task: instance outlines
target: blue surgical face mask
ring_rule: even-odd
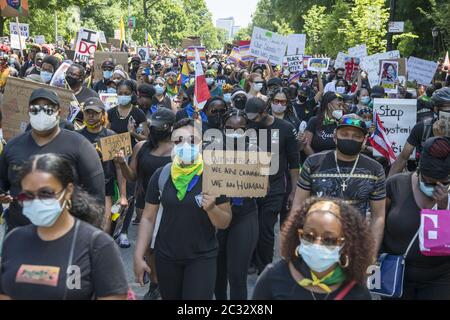
[[[49,83],[51,80],[53,75],[54,74],[46,71],[41,71],[40,74],[40,76],[45,83]]]
[[[132,97],[130,96],[123,95],[119,95],[118,98],[118,103],[123,106],[125,106],[131,103],[131,101]]]
[[[232,102],[231,101],[231,95],[232,97],[231,93],[227,93],[222,97],[224,97],[224,101],[228,103]]]
[[[185,164],[189,164],[193,163],[195,159],[197,159],[198,156],[200,152],[199,146],[193,144],[184,143],[177,145],[175,148],[175,152],[179,159]]]
[[[363,96],[365,97],[361,97],[360,101],[363,105],[367,105],[369,104],[371,100],[369,96]]]
[[[162,95],[164,92],[164,87],[160,85],[156,85],[154,86],[156,94],[158,95]]]
[[[433,195],[434,191],[434,187],[432,187],[426,186],[424,182],[419,177],[419,186],[422,193],[423,193],[427,196],[431,198]]]
[[[368,130],[372,125],[372,121],[368,120],[369,121],[365,121],[366,127]]]
[[[30,201],[23,201],[23,214],[30,220],[33,225],[40,227],[49,227],[53,226],[61,214],[65,206],[66,200],[61,207],[60,201],[63,197],[66,191],[64,191],[59,199],[44,200],[45,202],[39,199],[35,199]]]
[[[113,71],[108,70],[104,70],[103,73],[103,75],[104,79],[108,79],[107,80],[111,79],[113,75]]]
[[[115,94],[117,91],[115,88],[109,87],[107,89],[107,93]]]
[[[297,247],[298,253],[302,258],[304,262],[308,265],[310,269],[317,272],[321,272],[325,271],[335,264],[339,262],[340,257],[340,253],[342,246],[329,247],[321,245],[309,243],[301,239],[301,244]]]

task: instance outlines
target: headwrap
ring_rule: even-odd
[[[444,179],[450,176],[450,139],[442,137],[436,137],[428,139],[424,144],[423,149],[421,154],[420,163],[420,172],[427,177],[438,179]]]

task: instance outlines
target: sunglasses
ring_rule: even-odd
[[[201,143],[201,138],[200,138],[197,136],[192,135],[187,137],[180,136],[178,137],[173,141],[175,145],[178,145],[182,143],[187,143],[192,145],[196,145]]]
[[[61,194],[65,189],[62,190],[58,192],[48,189],[42,189],[37,192],[37,194],[36,194],[29,192],[22,192],[17,196],[17,200],[22,207],[23,203],[28,201],[32,201],[36,199],[39,199],[43,204],[48,205],[52,204],[53,200],[57,198],[57,196]]]
[[[36,115],[41,111],[45,111],[43,112],[50,116],[54,114],[56,112],[56,108],[55,106],[47,105],[30,105],[29,108],[29,113],[34,114],[32,115]]]
[[[342,237],[340,238],[328,236],[323,237],[319,236],[312,232],[307,233],[302,229],[298,229],[298,233],[301,239],[307,242],[312,244],[317,240],[319,240],[321,244],[325,246],[332,247],[340,246],[344,243],[345,239],[345,238]]]

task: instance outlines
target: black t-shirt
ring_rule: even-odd
[[[93,196],[97,198],[100,203],[104,204],[105,193],[105,189],[103,168],[97,152],[93,146],[86,139],[76,132],[61,129],[60,133],[50,142],[43,146],[38,146],[32,136],[32,131],[26,132],[12,139],[5,147],[3,152],[0,156],[0,187],[4,190],[10,190],[10,194],[14,197],[18,195],[21,190],[20,181],[18,181],[18,171],[23,163],[28,160],[33,156],[39,154],[54,153],[60,155],[69,161],[74,169],[75,182],[80,185]],[[8,225],[12,227],[29,224],[29,220],[21,214],[22,208],[15,200],[9,207]]]
[[[335,123],[319,126],[319,120],[318,116],[313,116],[308,122],[306,130],[314,134],[311,142],[311,146],[315,153],[316,153],[328,150],[333,150],[337,147],[333,139],[334,135],[334,132],[337,128],[337,124]]]
[[[421,122],[416,124],[411,131],[411,132],[407,140],[408,143],[413,146],[416,147],[416,159],[420,159],[421,150],[422,152],[423,142],[425,141],[429,138],[433,137],[434,135],[432,127],[432,121],[427,121],[429,122]],[[425,129],[426,133],[424,134]]]
[[[302,120],[303,121],[308,122],[310,118],[314,116],[314,109],[316,105],[316,103],[314,99],[309,99],[304,103],[302,103],[298,101],[293,104],[295,110],[297,114],[297,116],[301,123]]]
[[[154,96],[152,100],[152,106],[163,107],[167,108],[171,110],[172,106],[172,103],[170,97],[166,96],[163,97],[165,98],[160,101]]]
[[[98,93],[106,93],[108,88],[106,84],[104,79],[97,81],[93,87],[93,90]]]
[[[257,142],[259,150],[265,152],[273,152],[272,159],[272,165],[277,161],[279,162],[278,171],[269,177],[269,194],[273,195],[278,194],[284,194],[286,191],[286,180],[285,174],[288,169],[298,169],[300,161],[299,158],[299,150],[296,135],[297,131],[292,124],[284,120],[274,118],[273,124],[267,127],[266,141],[260,141],[260,136],[258,133]],[[250,141],[250,143],[255,144],[255,141]],[[272,144],[274,144],[275,149],[272,148]],[[261,138],[265,136],[262,134]]]
[[[89,132],[86,128],[76,131],[89,140],[89,141],[94,147],[98,153],[99,157],[102,162],[105,178],[105,185],[112,181],[115,177],[115,166],[112,160],[103,163],[100,143],[100,139],[117,134],[115,132],[106,128],[102,128],[102,130],[98,133],[93,133]]]
[[[390,207],[386,214],[385,228],[383,241],[382,252],[399,255],[403,255],[420,226],[420,209],[415,200],[412,188],[412,173],[401,173],[388,178],[386,188],[387,196],[391,201]],[[425,269],[438,267],[442,265],[447,265],[447,272],[450,273],[450,256],[438,256],[434,257],[421,255],[419,247],[418,237],[413,244],[406,259],[406,266],[417,266]]]
[[[108,119],[111,125],[111,129],[118,134],[120,134],[128,132],[128,125],[130,117],[134,118],[135,124],[135,128],[137,129],[141,123],[146,123],[147,119],[143,111],[138,108],[134,106],[131,107],[132,109],[126,118],[121,118],[118,111],[118,106],[115,107],[108,110]],[[135,139],[131,139],[133,148],[136,143]]]
[[[216,81],[217,85],[222,86],[226,84],[230,84],[231,86],[232,82],[228,76],[223,75],[219,75],[218,77],[217,75]]]
[[[385,173],[383,167],[376,161],[366,156],[361,154],[353,175],[349,177],[355,162],[344,162],[338,160],[339,168],[341,173],[340,178],[337,170],[334,151],[327,151],[309,156],[303,166],[297,183],[298,187],[311,192],[311,196],[340,198],[359,209],[360,213],[364,216],[369,208],[371,200],[383,200],[386,196],[386,192]],[[341,184],[346,182],[347,187],[344,193]]]
[[[333,300],[349,283],[343,283],[339,288],[328,295],[323,293],[314,293],[314,295],[307,289],[299,285],[294,279],[290,271],[288,262],[284,260],[281,260],[273,264],[268,265],[259,277],[256,284],[252,299],[255,300],[315,300],[314,297],[318,300]],[[347,294],[342,300],[371,300],[371,295],[367,288],[358,284],[356,284]]]
[[[79,268],[80,279],[79,288],[68,287],[67,284],[76,285],[76,281],[67,280],[67,270],[69,262],[69,257],[75,232],[75,226],[66,234],[54,241],[44,241],[37,235],[37,227],[33,225],[18,228],[14,230],[7,236],[3,245],[0,278],[0,293],[15,299],[38,300],[62,300],[66,290],[66,299],[75,300],[88,300],[94,297],[106,297],[116,295],[127,295],[128,287],[125,271],[118,247],[110,236],[103,232],[94,237],[94,233],[97,229],[81,220],[75,242],[74,252],[71,265]],[[71,272],[72,277],[78,274]]]
[[[183,200],[180,201],[177,196],[177,191],[170,176],[163,189],[161,200],[158,185],[158,181],[162,168],[159,168],[152,176],[149,182],[146,195],[146,202],[152,204],[157,205],[162,204],[164,209],[162,215],[159,230],[156,238],[155,249],[157,253],[162,255],[169,259],[178,260],[192,259],[217,256],[217,251],[218,245],[216,237],[216,229],[210,220],[206,211],[197,204],[196,196],[200,195],[202,191],[202,176],[198,181],[190,192],[187,192]],[[220,205],[230,200],[223,196],[216,199],[216,205]]]

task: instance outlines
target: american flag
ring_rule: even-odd
[[[391,165],[396,159],[396,157],[386,133],[379,116],[375,110],[374,113],[374,118],[375,130],[369,139],[369,141],[373,148],[379,152],[383,156],[388,159]]]

